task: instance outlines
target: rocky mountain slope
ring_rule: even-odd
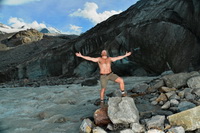
[[[27,63],[30,61],[35,58],[41,57],[42,59],[43,53],[47,53],[47,52],[57,48],[59,45],[63,45],[64,44],[70,40],[77,37],[78,36],[72,35],[55,35],[55,36],[43,34],[38,32],[38,31],[31,29],[26,31],[21,31],[17,33],[13,33],[1,35],[1,42],[0,47],[1,45],[0,55],[1,59],[0,72],[1,70],[0,76],[0,80],[1,82],[13,80],[23,78],[29,78],[30,76],[23,72],[22,73],[19,71],[20,65],[21,67],[23,63]],[[35,72],[33,68],[33,74],[32,72],[32,68],[29,68],[30,71],[33,75],[33,77],[40,77]],[[29,40],[28,41],[30,42],[23,42],[24,38],[28,38]],[[23,68],[22,71],[25,70],[26,72],[26,68]],[[40,40],[41,41],[36,41],[36,40]],[[22,75],[19,74],[21,73]]]
[[[187,1],[183,0],[141,0],[119,15],[114,15],[105,21],[97,25],[76,39],[60,43],[61,42],[54,42],[55,44],[59,43],[59,46],[47,50],[32,58],[27,58],[22,61],[20,61],[24,56],[20,55],[12,57],[13,61],[9,62],[6,61],[10,54],[14,52],[19,53],[21,49],[15,49],[1,53],[0,64],[1,71],[0,74],[1,79],[24,78],[24,77],[33,78],[52,76],[59,76],[61,75],[69,77],[73,75],[80,76],[90,76],[97,72],[98,72],[98,66],[93,63],[85,61],[76,57],[74,53],[79,51],[84,55],[93,56],[95,57],[100,55],[101,50],[105,49],[108,50],[110,56],[116,56],[124,54],[127,51],[133,51],[132,55],[126,59],[113,63],[113,71],[120,75],[131,75],[148,73],[151,74],[159,74],[167,70],[171,69],[175,72],[178,72],[194,70],[198,70],[200,66],[200,12],[200,1],[196,0]],[[45,42],[41,41],[36,44],[46,45]]]

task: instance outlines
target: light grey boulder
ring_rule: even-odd
[[[133,131],[134,130],[129,129],[125,129],[125,130],[120,131],[120,133],[137,133]]]
[[[178,94],[178,95],[182,100],[185,96],[185,91],[179,91]]]
[[[151,104],[153,105],[157,105],[159,103],[156,101],[152,101]]]
[[[178,106],[179,102],[179,101],[175,99],[171,99],[170,101],[170,105],[173,106]]]
[[[159,115],[155,115],[157,116],[153,116],[150,120],[149,118],[146,123],[148,129],[156,128],[157,129],[162,129],[163,131],[164,127],[165,116]]]
[[[135,85],[133,89],[130,91],[138,93],[142,92],[146,92],[146,91],[149,87],[149,85],[145,83],[143,83]]]
[[[164,102],[162,101],[160,101],[159,104],[160,105],[162,106],[163,104],[164,106]]]
[[[196,89],[194,89],[192,93],[196,94],[199,98],[200,96],[200,88]]]
[[[105,130],[100,127],[96,126],[98,127],[95,127],[93,130],[92,129],[93,133],[107,133]]]
[[[163,79],[165,83],[167,86],[167,87],[171,87],[172,89],[172,87],[179,88],[183,86],[187,85],[187,80],[191,78],[191,77],[198,76],[199,76],[199,73],[197,72],[191,72],[189,73],[182,73],[167,75],[163,77]]]
[[[148,89],[149,92],[155,92],[156,91],[163,86],[164,86],[164,81],[159,79],[160,80],[157,80],[150,84],[150,87]]]
[[[108,130],[113,131],[114,129],[113,130],[113,126],[110,122],[107,126],[107,129],[110,129]]]
[[[160,88],[160,91],[167,93],[167,92],[176,91],[178,89],[174,88],[171,88],[163,86],[163,87]]]
[[[194,90],[191,88],[185,88],[183,91],[186,93],[190,93]]]
[[[82,123],[80,127],[80,132],[86,133],[90,133],[92,130],[93,126],[93,122],[89,119],[84,119],[82,122]]]
[[[190,100],[194,100],[195,99],[195,95],[192,94],[188,92],[189,93],[185,93],[185,99]]]
[[[187,101],[182,101],[184,102],[180,102],[180,104],[178,106],[178,110],[179,112],[190,109],[191,108],[196,107],[196,105],[192,103]]]
[[[176,126],[178,127],[173,127],[169,129],[167,133],[185,133],[185,129],[181,126]]]
[[[186,93],[193,93],[191,92],[195,89],[188,88],[184,88],[184,90],[180,91],[177,92],[178,96],[183,99],[184,98],[185,98]]]
[[[136,133],[141,133],[145,132],[145,127],[142,125],[138,123],[132,123],[131,126],[132,130]]]
[[[173,94],[172,97],[171,95],[169,99],[171,100],[172,99],[180,100],[181,99],[180,96],[176,95],[178,94]]]
[[[172,96],[176,94],[176,92],[174,91],[169,92],[164,94],[166,95],[168,99]]]
[[[160,108],[163,109],[168,109],[170,106],[170,101],[168,101]]]
[[[156,129],[152,129],[150,130],[149,130],[146,132],[144,133],[164,133],[166,132]]]
[[[124,124],[131,123],[139,123],[139,114],[138,110],[135,105],[135,103],[133,99],[134,98],[126,97],[111,97],[113,98],[109,98],[108,105],[108,115],[111,121],[115,124],[124,123]]]
[[[188,79],[187,83],[188,87],[195,89],[200,88],[200,76],[196,76],[194,77],[193,77],[189,79]]]

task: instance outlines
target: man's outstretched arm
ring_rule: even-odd
[[[124,58],[131,55],[131,52],[126,52],[126,54],[122,56],[115,57],[111,57],[111,60],[112,62],[123,59]]]
[[[83,58],[83,59],[95,62],[98,62],[99,60],[99,58],[95,58],[87,56],[83,56],[80,52],[75,54],[77,55],[75,56],[79,57]]]

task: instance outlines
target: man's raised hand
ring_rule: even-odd
[[[79,52],[75,54],[77,55],[75,56],[81,57],[83,55]]]
[[[131,52],[126,52],[125,56],[130,56],[131,54]]]

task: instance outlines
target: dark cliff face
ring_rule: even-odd
[[[20,62],[12,68],[16,68],[17,77],[23,78],[25,75],[30,78],[36,78],[42,76],[58,76],[62,75],[69,76],[75,75],[82,76],[90,76],[93,74],[98,72],[98,66],[94,63],[86,61],[75,56],[75,52],[80,52],[84,55],[96,57],[100,55],[101,50],[105,49],[108,50],[110,56],[116,56],[125,54],[126,51],[131,51],[132,55],[126,59],[113,63],[113,71],[121,75],[133,75],[135,70],[142,67],[149,73],[159,74],[167,70],[171,69],[175,72],[179,72],[191,70],[196,70],[200,68],[200,0],[141,0],[122,13],[111,17],[107,20],[97,25],[79,37],[69,42],[64,43],[55,48],[45,51],[31,59],[26,61],[21,64]]]
[[[153,72],[158,74],[170,68],[176,72],[187,71],[191,66],[195,68],[199,67],[199,54],[200,20],[200,1],[194,0],[190,1],[180,0],[142,0],[138,2],[138,3],[119,15],[114,16],[110,18],[106,21],[98,25],[86,33],[83,37],[88,39],[82,39],[75,44],[75,49],[83,51],[83,53],[88,54],[94,51],[94,47],[99,52],[98,48],[105,48],[109,50],[110,54],[115,55],[119,55],[123,53],[127,50],[129,51],[133,51],[133,55],[128,60],[135,62],[146,69],[149,72]],[[87,46],[91,46],[91,50],[87,50]],[[135,48],[141,48],[137,51],[134,51]]]

